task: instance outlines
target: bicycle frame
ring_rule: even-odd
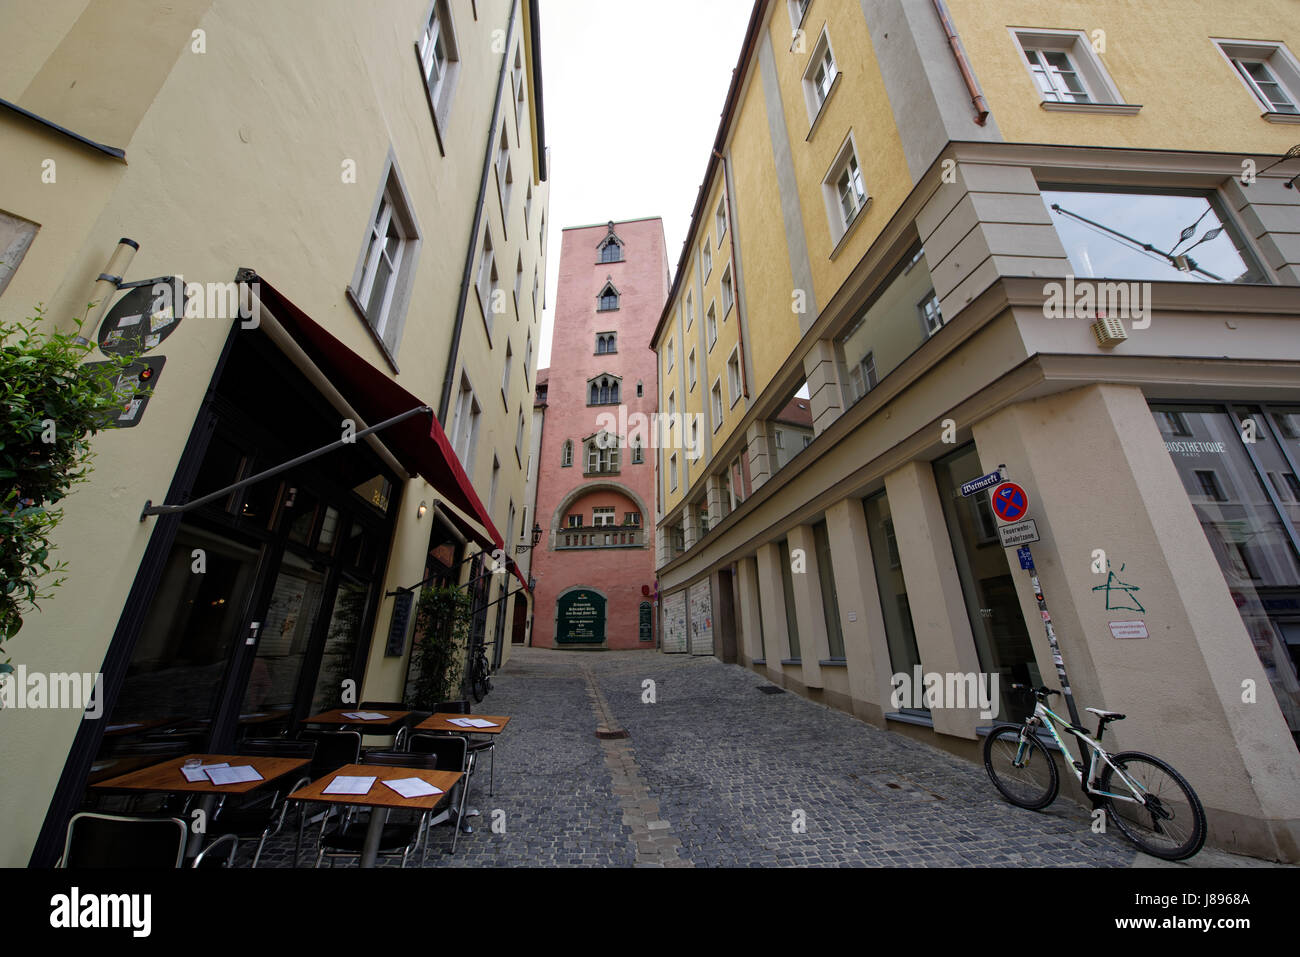
[[[1017,765],[1023,760],[1025,746],[1024,737],[1036,723],[1045,725],[1067,759],[1071,770],[1085,793],[1098,797],[1104,797],[1146,805],[1145,790],[1110,760],[1110,756],[1098,740],[1076,729],[1038,699],[1033,715],[1023,728],[1021,742],[1017,748],[1016,761]],[[1093,773],[1099,768],[1095,759],[1099,756],[1112,769],[1132,792],[1132,796],[1103,791],[1092,786]],[[1080,770],[1080,765],[1056,728],[1057,721],[1090,749],[1086,770]]]

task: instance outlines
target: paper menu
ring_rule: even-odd
[[[191,783],[206,782],[210,780],[207,773],[209,770],[229,767],[228,763],[222,763],[208,764],[190,768],[182,767],[181,770],[187,781]]]
[[[448,722],[464,728],[479,728],[498,727],[496,723],[479,718],[450,718]]]
[[[207,775],[213,785],[228,785],[259,781],[263,780],[262,775],[251,765],[231,766],[211,767],[207,769]]]
[[[368,793],[377,779],[373,776],[338,776],[321,792],[325,794],[348,795],[363,795]]]
[[[403,779],[385,780],[384,784],[404,798],[412,798],[444,793],[442,789],[436,787],[417,777]]]

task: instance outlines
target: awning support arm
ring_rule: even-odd
[[[420,414],[432,415],[431,407],[419,406],[379,423],[356,432],[349,436],[261,472],[238,481],[221,489],[182,505],[154,505],[147,499],[139,519],[143,523],[147,517],[155,515],[167,515],[184,513],[227,496],[236,490],[274,476],[339,449],[346,445],[354,444],[356,439],[375,433]]]

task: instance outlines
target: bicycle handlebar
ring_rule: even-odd
[[[1042,698],[1050,695],[1054,695],[1058,696],[1063,695],[1061,691],[1044,686],[1039,688],[1032,688],[1023,684],[1011,684],[1012,691],[1030,691],[1038,697]]]

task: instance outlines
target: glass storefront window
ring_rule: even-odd
[[[793,587],[790,552],[787,539],[780,542],[779,548],[786,621],[789,640],[789,654],[791,659],[800,659],[801,655],[800,648],[798,626]]]
[[[1300,518],[1300,486],[1295,467],[1300,458],[1300,439],[1296,435],[1300,417],[1296,407],[1278,407],[1156,404],[1151,407],[1165,445],[1178,472],[1292,734],[1300,745],[1300,550],[1295,534]]]
[[[306,560],[286,550],[277,575],[256,648],[256,652],[241,709],[241,716],[262,718],[277,713],[288,715],[294,703],[301,671],[320,608],[324,576]]]
[[[966,497],[961,495],[960,484],[985,473],[973,443],[934,463],[936,480],[981,667],[988,673],[998,673],[1001,705],[997,720],[1021,721],[1031,710],[1011,690],[1012,683],[1042,684],[1041,677],[1006,556],[994,529],[989,527],[979,500],[987,498],[987,491]],[[1067,667],[1069,650],[1065,649]]]
[[[1178,191],[1043,189],[1041,194],[1064,245],[1076,277],[1158,281],[1265,283],[1269,281],[1229,217],[1224,214],[1214,192]],[[1194,228],[1188,239],[1180,240],[1184,229]],[[1152,244],[1159,253],[1142,248],[1143,244]],[[1161,253],[1171,254],[1178,262],[1173,262]]]
[[[833,564],[826,521],[821,521],[813,526],[824,618],[828,637],[829,655],[830,659],[843,659],[845,655],[844,642],[839,613],[838,598],[834,581]]]
[[[869,542],[884,621],[891,666],[895,674],[902,673],[911,677],[915,667],[922,664],[917,643],[887,494],[883,491],[864,500]]]
[[[326,634],[324,649],[312,700],[311,712],[315,713],[343,705],[342,693],[344,680],[353,678],[356,652],[365,619],[368,598],[371,590],[367,584],[345,577],[339,584]]]

